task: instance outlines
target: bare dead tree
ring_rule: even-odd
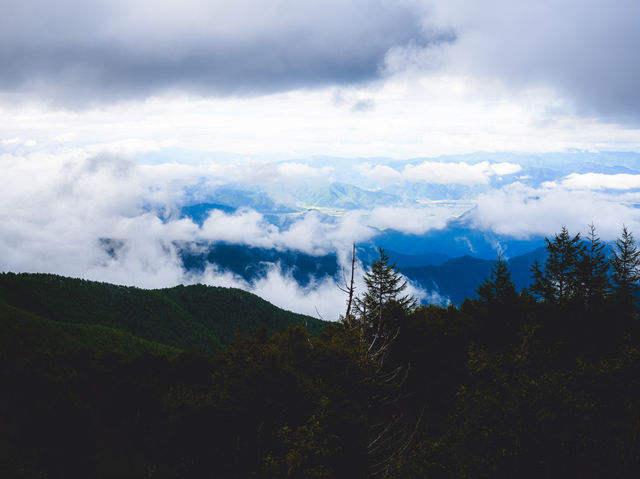
[[[356,252],[356,246],[353,242],[352,254],[352,258],[350,276],[350,280],[348,284],[343,269],[343,277],[344,287],[338,286],[341,291],[345,292],[348,296],[346,312],[343,321],[349,328],[353,327],[352,320],[351,311],[354,298],[355,286],[354,282],[355,274]]]
[[[423,419],[424,411],[418,415],[406,410],[404,406],[409,396],[404,387],[411,369],[411,363],[390,365],[385,360],[400,334],[402,319],[418,305],[415,299],[403,294],[407,284],[384,252],[380,248],[380,260],[373,263],[370,270],[366,272],[364,278],[367,288],[359,297],[355,293],[356,244],[352,247],[351,270],[349,276],[343,268],[343,284],[338,286],[347,296],[346,311],[341,320],[348,328],[357,332],[360,338],[363,356],[377,365],[377,377],[372,380],[385,385],[379,395],[375,395],[371,399],[380,414],[380,423],[372,426],[371,437],[367,445],[367,452],[370,458],[370,465],[367,475],[373,478],[383,478],[387,476],[394,460],[410,447]]]
[[[378,372],[376,380],[386,385],[380,395],[372,399],[380,415],[380,423],[372,427],[372,436],[367,449],[370,459],[369,477],[382,478],[386,477],[395,460],[410,447],[423,420],[423,414],[406,407],[411,395],[404,386],[410,373],[411,363],[397,362],[397,357],[393,352],[401,333],[403,323],[417,306],[417,301],[405,292],[407,283],[383,250],[379,249],[380,257],[365,274],[364,281],[367,287],[361,296],[354,298],[355,315],[353,320],[360,326],[361,338],[364,348],[363,355],[376,364]]]

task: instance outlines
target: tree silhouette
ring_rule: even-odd
[[[417,301],[409,295],[402,294],[407,287],[407,283],[397,270],[395,264],[389,264],[389,257],[383,249],[379,248],[380,258],[372,264],[371,269],[364,275],[364,281],[367,288],[361,297],[356,299],[355,304],[358,315],[358,322],[363,339],[367,345],[367,350],[372,357],[379,357],[385,352],[397,333],[399,327],[397,315],[411,311],[417,306]]]
[[[605,245],[596,233],[594,224],[590,224],[588,232],[586,236],[586,244],[578,263],[577,268],[578,281],[580,289],[579,294],[584,297],[586,304],[590,307],[603,302],[610,289],[610,283],[608,274],[610,267],[605,255]]]
[[[531,289],[534,293],[548,302],[563,304],[576,297],[579,291],[578,278],[578,262],[582,254],[583,246],[581,242],[579,233],[572,238],[564,225],[560,233],[555,235],[553,241],[545,238],[548,255],[545,264],[544,272],[540,270],[539,264],[535,262],[532,272],[534,282]]]
[[[479,286],[477,291],[480,298],[487,306],[491,306],[495,304],[502,304],[517,296],[517,294],[509,272],[507,264],[502,257],[500,254],[492,267],[490,277],[486,279],[484,283]]]
[[[637,247],[632,233],[623,225],[621,236],[615,242],[612,261],[613,275],[612,274],[614,292],[621,304],[625,306],[633,306],[635,303],[634,296],[637,290],[637,284],[640,279],[640,252]]]

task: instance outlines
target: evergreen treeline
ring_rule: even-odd
[[[421,307],[406,293],[406,284],[383,251],[365,276],[366,291],[355,291],[352,282],[345,286],[349,301],[343,318],[315,336],[300,326],[270,336],[266,331],[236,339],[213,355],[158,350],[134,355],[73,351],[2,348],[0,360],[0,445],[4,458],[0,466],[1,477],[129,477],[242,478],[249,477],[532,478],[536,477],[633,478],[640,476],[640,320],[636,302],[640,256],[631,232],[624,228],[609,259],[593,226],[583,238],[564,229],[547,242],[548,260],[533,267],[533,287],[517,293],[505,262],[498,257],[491,274],[478,288],[478,299],[466,300],[459,308]]]

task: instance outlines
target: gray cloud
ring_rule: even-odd
[[[569,107],[579,114],[596,115],[612,121],[638,121],[640,117],[640,91],[637,87],[640,80],[640,57],[637,51],[640,40],[638,21],[640,17],[640,3],[635,0],[618,0],[614,2],[603,0],[584,1],[578,0],[551,0],[532,2],[453,0],[441,1],[435,0],[431,2],[434,21],[449,26],[458,32],[458,41],[445,51],[449,67],[456,71],[474,75],[498,76],[513,87],[551,87],[571,103]]]
[[[43,100],[58,106],[76,108],[120,100],[144,98],[159,92],[182,91],[202,95],[256,95],[293,89],[355,84],[370,81],[408,68],[499,79],[517,91],[531,87],[549,87],[565,101],[544,107],[604,118],[608,121],[637,122],[640,118],[640,58],[635,50],[640,43],[640,3],[635,0],[604,1],[550,0],[531,2],[456,0],[366,0],[286,1],[225,0],[139,1],[25,0],[5,3],[0,23],[0,96],[6,101]],[[365,109],[373,104],[362,101],[353,104],[354,111]]]
[[[196,94],[239,95],[281,91],[291,88],[354,83],[375,79],[389,48],[410,44],[424,45],[448,40],[425,30],[420,3],[411,1],[388,2],[381,0],[324,1],[272,1],[268,2],[187,0],[178,2],[126,2],[122,0],[88,2],[77,0],[26,0],[19,2],[6,2],[0,25],[0,89],[6,98],[22,98],[25,93],[67,106],[77,106],[145,96],[167,90],[185,90]]]

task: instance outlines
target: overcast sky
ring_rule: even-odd
[[[321,179],[331,181],[337,167],[313,168],[302,160],[323,154],[344,158],[344,166],[381,186],[405,182],[481,185],[500,175],[516,175],[521,165],[501,160],[442,165],[436,156],[484,152],[640,151],[640,28],[640,3],[636,0],[395,0],[137,0],[0,0],[0,207],[0,269],[46,271],[149,286],[165,286],[186,280],[167,244],[174,240],[225,240],[301,250],[314,254],[345,249],[355,240],[367,240],[375,234],[366,221],[416,234],[445,225],[448,212],[393,206],[355,213],[329,224],[310,213],[288,229],[272,229],[257,212],[212,216],[202,229],[187,221],[160,222],[140,205],[179,203],[183,188],[205,176],[273,185]],[[516,182],[477,197],[476,225],[515,236],[554,233],[561,222],[580,228],[598,214],[608,239],[613,238],[622,222],[640,227],[636,207],[640,174],[575,174],[536,189]],[[336,293],[332,282],[305,291],[274,271],[269,281],[248,288],[292,304],[309,305],[308,296]],[[98,238],[114,235],[129,240],[127,261],[115,266],[96,246]],[[395,168],[351,159],[368,157],[424,160]],[[210,270],[209,283],[237,285],[239,280]]]
[[[189,148],[245,154],[369,156],[413,157],[479,151],[560,151],[568,148],[634,150],[640,148],[640,57],[635,50],[640,43],[640,3],[634,0],[540,0],[536,1],[474,0],[329,0],[321,2],[302,0],[182,0],[178,1],[70,0],[4,0],[0,22],[0,138],[50,143],[50,148],[66,145],[130,141],[173,142]]]

